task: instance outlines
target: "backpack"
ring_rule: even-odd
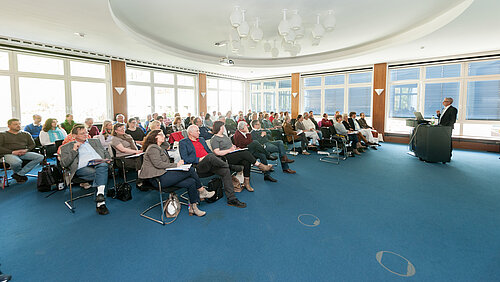
[[[52,185],[58,185],[58,184],[63,182],[63,177],[61,172],[57,166],[53,165],[47,165],[42,168],[42,170],[38,172],[37,187],[38,191],[41,192],[47,192],[51,191]]]
[[[211,191],[215,191],[215,193],[213,197],[205,199],[206,202],[209,203],[213,203],[217,201],[219,199],[223,197],[223,184],[221,178],[217,177],[210,180],[207,186],[206,190],[210,192]]]
[[[169,194],[169,198],[165,202],[164,208],[164,212],[167,218],[177,218],[177,217],[180,212],[181,208],[181,204],[176,194],[176,193],[173,192]]]
[[[112,189],[108,190],[107,196],[115,198],[125,202],[130,200],[132,199],[131,188],[130,184],[126,183],[121,183],[116,185],[115,189]]]

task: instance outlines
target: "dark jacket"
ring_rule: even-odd
[[[179,143],[179,150],[181,158],[187,164],[195,164],[199,163],[199,159],[200,158],[196,157],[196,152],[194,146],[192,142],[189,138],[183,138]],[[203,137],[199,137],[199,141],[203,146],[208,154],[212,152],[208,147]]]
[[[318,124],[313,117],[309,117],[309,118],[313,123],[315,125],[315,129],[318,130],[319,130],[319,128]]]
[[[355,124],[353,119],[352,118],[348,118],[348,122],[351,129],[351,130],[355,130]]]
[[[439,125],[447,126],[451,126],[453,128],[456,121],[458,110],[454,107],[451,104],[450,106],[446,111],[442,117],[440,118]],[[442,115],[438,115],[438,119],[440,116]]]
[[[352,128],[350,123],[346,121],[342,121],[342,123],[347,130],[354,130],[354,126],[352,126]]]
[[[206,126],[201,126],[200,128],[199,126],[200,133],[200,137],[201,137],[206,140],[208,140],[212,138],[213,134],[209,132],[209,128],[205,127]]]
[[[263,145],[267,143],[268,142],[272,141],[272,135],[270,131],[268,130],[264,130],[260,129],[262,130],[252,130],[251,132],[252,140],[256,141]],[[263,137],[261,136],[262,132],[266,132],[266,135]]]
[[[369,128],[370,130],[372,127],[368,125],[365,119],[364,118],[360,118],[359,120],[358,118],[358,122],[361,128],[365,129]]]

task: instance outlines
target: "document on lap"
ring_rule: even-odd
[[[179,167],[173,168],[167,168],[166,171],[189,171],[189,169],[190,169],[192,165],[190,164],[186,164]]]
[[[140,156],[141,156],[145,153],[143,151],[142,153],[126,156],[124,157],[127,158],[134,158]]]
[[[229,154],[236,152],[241,151],[247,150],[249,148],[240,148],[242,149],[237,149],[233,151],[228,153]]]
[[[89,161],[87,166],[94,166],[102,163],[106,163],[110,161],[106,159],[93,159],[95,160],[91,160]]]

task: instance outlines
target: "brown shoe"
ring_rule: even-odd
[[[254,189],[250,186],[249,177],[245,177],[244,180],[243,186],[250,192],[254,192]]]
[[[282,171],[285,173],[292,174],[294,174],[296,173],[296,171],[289,169],[287,169]]]
[[[234,190],[234,192],[238,193],[242,191],[243,190],[239,181],[236,177],[233,176],[232,179]]]
[[[260,170],[264,172],[268,171],[273,167],[270,165],[265,165],[261,163],[260,162],[258,166],[257,166]]]
[[[292,163],[295,161],[291,159],[289,159],[286,155],[282,157],[281,160],[282,163]]]

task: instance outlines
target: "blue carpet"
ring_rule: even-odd
[[[251,174],[255,193],[243,192],[237,196],[249,205],[245,210],[227,206],[224,199],[212,204],[203,203],[200,208],[208,212],[204,218],[189,217],[185,207],[174,224],[162,226],[140,217],[138,213],[157,201],[157,193],[133,191],[133,200],[125,202],[110,199],[106,202],[111,213],[106,216],[97,216],[93,201],[89,198],[78,201],[75,215],[71,214],[63,203],[69,195],[68,191],[59,192],[49,198],[36,191],[34,178],[24,185],[14,184],[0,193],[0,260],[2,271],[13,275],[13,281],[156,281],[160,280],[213,281],[397,281],[404,279],[416,281],[500,281],[500,187],[498,154],[458,150],[454,150],[452,162],[447,164],[426,163],[406,154],[407,146],[386,143],[376,151],[371,150],[358,157],[349,159],[338,165],[319,162],[319,155],[297,156],[291,167],[299,172],[295,175],[285,175],[280,171],[273,174],[279,183],[264,182],[261,174]],[[408,263],[393,252],[409,260],[416,270],[414,276],[403,278],[382,267],[375,257],[378,251],[387,251],[380,261],[392,272],[407,274]],[[313,214],[319,218],[319,225],[311,228],[300,224],[297,217],[302,214]],[[302,219],[307,224],[314,224],[314,217]]]

